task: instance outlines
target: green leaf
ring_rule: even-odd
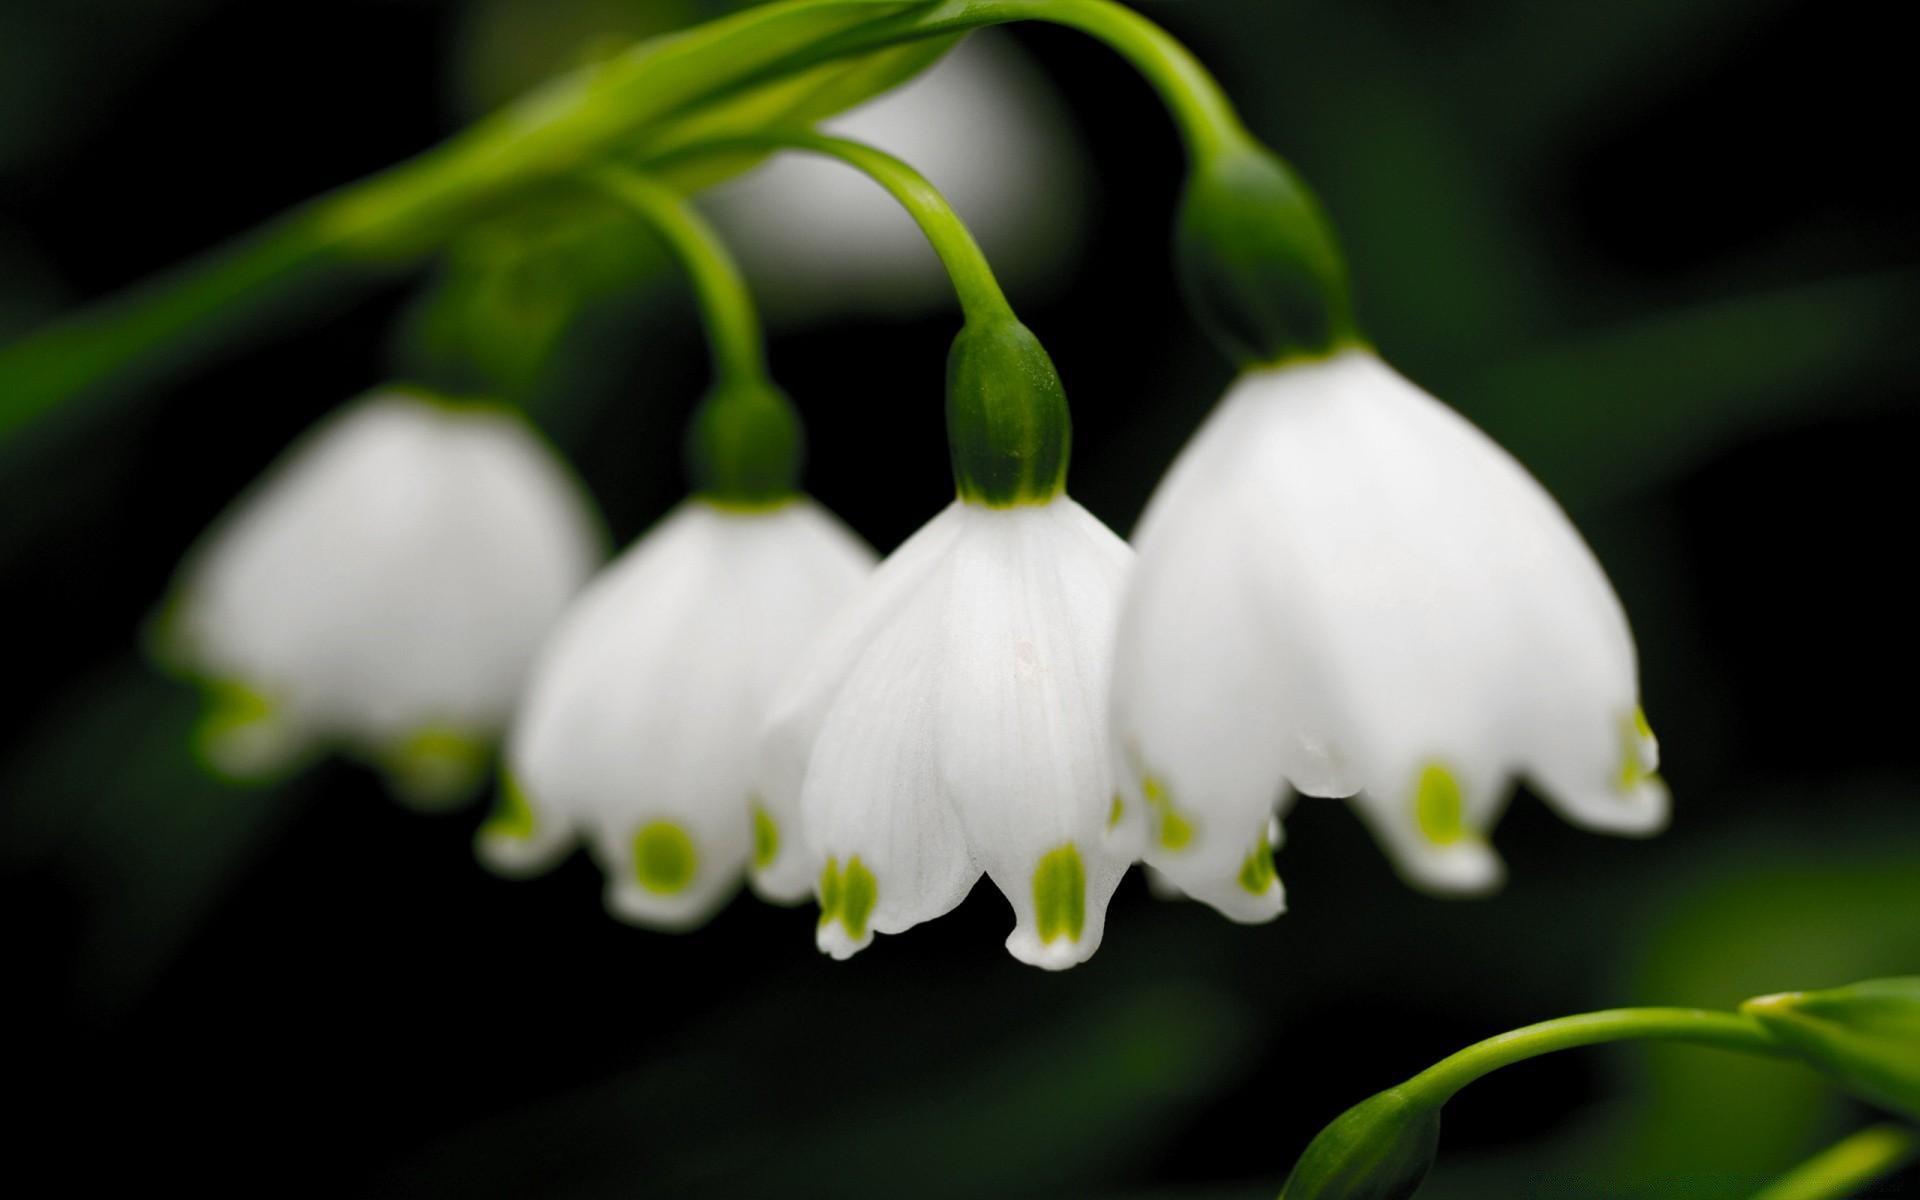
[[[1909,1117],[1920,1120],[1920,976],[1868,981],[1830,990],[1778,994],[1748,1000],[1741,1010],[1759,1021],[1774,1036],[1856,1095]]]

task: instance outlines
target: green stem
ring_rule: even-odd
[[[674,190],[635,170],[607,165],[592,172],[590,178],[602,191],[636,211],[659,234],[690,279],[709,338],[716,377],[719,385],[764,381],[766,374],[763,337],[754,305],[738,266],[713,228],[687,205]]]
[[[854,141],[805,132],[781,132],[721,139],[688,147],[687,156],[743,150],[800,150],[834,158],[866,174],[889,192],[920,228],[940,258],[951,279],[967,321],[973,323],[1011,316],[1011,308],[980,246],[947,201],[923,175],[904,161],[873,147]]]
[[[1772,1056],[1786,1053],[1756,1021],[1740,1015],[1684,1008],[1637,1008],[1599,1011],[1542,1022],[1492,1037],[1456,1053],[1409,1080],[1401,1089],[1437,1106],[1469,1083],[1503,1066],[1555,1051],[1628,1039],[1671,1040]]]
[[[1897,1125],[1885,1124],[1862,1130],[1809,1159],[1757,1193],[1752,1200],[1833,1200],[1852,1195],[1864,1186],[1885,1177],[1920,1158],[1920,1133]]]

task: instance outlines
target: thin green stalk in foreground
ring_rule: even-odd
[[[1735,1014],[1683,1008],[1634,1008],[1599,1011],[1546,1021],[1492,1037],[1457,1052],[1406,1082],[1399,1089],[1438,1106],[1467,1084],[1499,1068],[1553,1051],[1631,1039],[1670,1040],[1775,1057],[1786,1057],[1786,1052],[1752,1019]]]
[[[1809,1159],[1754,1195],[1753,1200],[1839,1200],[1920,1158],[1920,1133],[1894,1124],[1883,1124],[1862,1130]]]

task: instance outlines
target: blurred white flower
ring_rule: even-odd
[[[843,959],[870,943],[874,932],[896,933],[955,908],[984,871],[1009,899],[1017,921],[1006,948],[1023,962],[1058,970],[1084,960],[1099,946],[1108,900],[1130,860],[1107,850],[1103,836],[1114,796],[1104,711],[1112,633],[1131,553],[1120,539],[1076,503],[1061,495],[1046,503],[997,508],[956,500],[891,555],[815,646],[776,704],[762,744],[760,794],[770,813],[789,826],[797,813],[802,837],[754,873],[757,888],[777,898],[796,898],[812,886],[822,907],[817,940],[824,951]]]
[[[1655,774],[1658,748],[1639,708],[1636,651],[1623,611],[1604,573],[1564,513],[1520,465],[1473,426],[1362,349],[1244,374],[1182,453],[1150,502],[1135,539],[1140,556],[1120,623],[1111,703],[1125,809],[1122,837],[1182,888],[1237,920],[1266,920],[1283,907],[1269,852],[1271,817],[1286,785],[1306,795],[1349,797],[1410,881],[1436,891],[1470,892],[1497,886],[1503,867],[1485,839],[1518,776],[1526,776],[1569,820],[1604,833],[1653,834],[1666,823],[1669,795]]]
[[[873,145],[913,164],[945,196],[1002,272],[1002,283],[1014,290],[1060,278],[1075,255],[1084,204],[1085,159],[1051,83],[1007,39],[976,32],[923,74],[865,104],[821,123],[820,131]],[[920,229],[880,186],[841,163],[789,152],[707,193],[702,201],[724,232],[772,315],[818,319],[841,310],[885,314],[941,308],[953,303],[948,277]]]
[[[201,753],[212,770],[240,780],[270,776],[334,744],[383,768],[400,798],[425,807],[463,800],[482,777],[490,743],[506,724],[539,641],[601,556],[601,537],[589,501],[568,468],[519,415],[505,409],[390,388],[354,402],[310,430],[213,526],[186,558],[156,629],[156,650],[165,663],[204,682],[211,702],[198,736]]]
[[[607,878],[606,907],[619,918],[655,927],[688,928],[705,921],[736,889],[751,858],[771,862],[794,831],[753,803],[751,749],[776,684],[814,634],[872,571],[874,554],[814,501],[798,498],[771,510],[734,511],[691,498],[631,546],[581,593],[544,646],[509,738],[501,808],[481,830],[476,846],[484,861],[501,873],[520,876],[546,868],[579,838],[587,839]]]

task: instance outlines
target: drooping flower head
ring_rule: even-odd
[[[185,561],[156,632],[163,660],[205,683],[211,703],[198,740],[209,766],[238,779],[271,775],[324,746],[339,746],[382,767],[401,798],[427,806],[462,799],[480,777],[489,745],[506,723],[540,639],[601,556],[601,537],[587,498],[567,468],[520,416],[500,406],[456,401],[394,387],[356,401],[311,430],[215,525]]]
[[[1115,738],[1148,860],[1191,893],[1242,919],[1262,919],[1275,911],[1267,828],[1283,791],[1350,797],[1410,880],[1439,891],[1475,891],[1497,885],[1503,871],[1486,838],[1516,778],[1527,777],[1571,821],[1606,832],[1648,834],[1665,823],[1668,794],[1654,773],[1658,751],[1639,708],[1635,648],[1621,607],[1600,567],[1563,512],[1520,465],[1470,424],[1361,348],[1244,374],[1183,453],[1150,503],[1134,540],[1141,555],[1118,640],[1113,703]]]
[[[623,919],[668,929],[700,924],[734,891],[752,858],[771,862],[788,830],[752,804],[751,747],[777,682],[812,636],[872,569],[873,553],[814,501],[797,497],[771,508],[730,509],[701,498],[689,499],[618,558],[575,600],[542,652],[507,747],[502,807],[479,833],[478,852],[495,870],[518,876],[546,868],[578,838],[585,838],[607,877],[607,907]]]
[[[949,372],[949,421],[961,496],[891,555],[819,642],[773,712],[763,745],[760,796],[776,821],[797,821],[802,836],[755,870],[755,886],[773,897],[794,897],[811,887],[821,906],[818,943],[841,959],[868,945],[875,933],[897,933],[956,907],[984,871],[1012,905],[1016,923],[1006,947],[1020,961],[1057,970],[1084,960],[1099,946],[1108,900],[1130,860],[1104,843],[1113,790],[1104,715],[1111,637],[1131,553],[1121,540],[1062,492],[1067,447],[1065,404],[1050,362],[1030,333],[1011,323],[962,331]]]

